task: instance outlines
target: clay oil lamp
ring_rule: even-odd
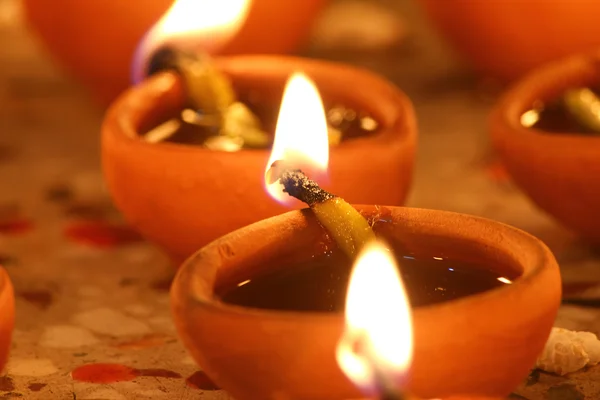
[[[171,292],[172,308],[180,338],[200,367],[221,387],[237,399],[358,399],[362,394],[338,367],[335,350],[344,329],[343,301],[349,263],[340,261],[328,235],[311,211],[293,211],[243,228],[213,242],[191,257],[179,270]],[[542,350],[551,329],[560,301],[560,279],[557,265],[551,253],[540,241],[517,229],[481,218],[441,211],[396,207],[356,206],[371,223],[377,235],[383,237],[395,249],[413,307],[414,357],[405,390],[423,399],[444,398],[461,393],[473,396],[507,396],[528,374]],[[384,318],[396,318],[392,309],[387,307],[371,312]],[[466,279],[454,281],[456,271]],[[318,268],[336,268],[333,273]],[[238,285],[247,292],[235,291]]]
[[[216,22],[215,13],[223,15],[224,11],[235,9],[240,0],[221,0],[214,2],[191,0],[104,0],[98,1],[56,0],[49,2],[34,0],[22,0],[25,18],[45,47],[59,64],[90,89],[95,98],[105,107],[130,85],[130,67],[135,49],[146,32],[173,6],[179,3],[195,3],[196,12],[188,14],[191,19],[202,20],[207,17]],[[230,38],[226,45],[218,48],[204,49],[226,55],[241,54],[284,54],[296,51],[304,42],[310,33],[312,22],[321,10],[327,0],[306,0],[290,2],[277,0],[250,0],[245,21],[235,36]]]
[[[516,1],[430,0],[419,0],[426,14],[448,43],[477,71],[489,77],[510,81],[520,78],[533,69],[552,61],[575,53],[588,51],[600,45],[600,26],[597,22],[597,16],[600,11],[600,3],[587,1],[554,1],[524,0]]]
[[[490,121],[490,128],[494,146],[515,183],[540,207],[566,226],[592,242],[600,243],[600,210],[597,205],[600,198],[600,102],[596,93],[600,83],[600,51],[571,57],[541,67],[518,82],[502,96],[493,111]]]
[[[262,124],[262,136],[252,129],[243,139],[250,146],[240,148],[236,138],[217,136],[222,142],[190,143],[188,134],[177,140],[178,134],[210,122],[209,118],[200,118],[187,104],[192,93],[203,101],[203,95],[223,86],[217,83],[207,90],[198,85],[206,75],[174,71],[161,71],[145,79],[122,95],[109,109],[102,128],[102,163],[107,184],[116,205],[131,224],[150,240],[165,249],[177,263],[218,237],[248,224],[288,211],[289,207],[281,204],[266,193],[262,176],[269,157],[277,113],[288,77],[298,70],[322,92],[332,144],[328,180],[323,182],[324,187],[356,203],[401,205],[406,198],[411,180],[417,134],[414,112],[409,99],[392,84],[367,71],[340,64],[292,57],[255,55],[217,58],[210,61],[211,71],[219,76],[218,82],[229,81],[233,91],[220,91],[226,104],[235,94],[243,104],[238,109],[252,123],[257,120]],[[307,135],[319,122],[308,117],[301,119],[295,129],[299,136]],[[300,94],[289,107],[295,112],[308,113],[310,106],[302,98],[302,93],[313,93],[300,87]],[[160,45],[148,45],[169,63],[173,54]],[[157,35],[153,38],[169,44],[171,38]],[[149,69],[160,57],[149,57]],[[188,55],[192,63],[198,60],[198,54]],[[172,121],[182,130],[172,130]],[[190,123],[184,112],[193,114]],[[161,140],[166,128],[168,140]],[[292,207],[302,207],[299,202]]]
[[[353,206],[320,186],[307,175],[324,180],[327,130],[323,123],[319,132],[306,133],[315,145],[303,146],[293,129],[305,116],[298,112],[289,113],[284,101],[279,119],[273,154],[266,165],[266,190],[275,198],[286,203],[291,196],[309,205],[310,209],[296,210],[254,223],[213,241],[188,259],[179,270],[171,290],[172,310],[179,336],[197,363],[215,382],[237,399],[289,399],[308,400],[355,399],[364,396],[352,381],[358,378],[339,366],[336,348],[349,335],[344,315],[345,301],[353,262],[373,240],[384,240],[398,264],[411,307],[413,332],[412,363],[407,380],[403,370],[405,361],[380,365],[380,370],[391,375],[386,381],[392,394],[396,388],[425,399],[450,397],[458,394],[470,396],[506,396],[526,377],[548,338],[560,301],[560,276],[554,257],[543,243],[526,233],[495,221],[449,212],[386,206]],[[346,309],[350,316],[355,312],[369,313],[378,326],[390,326],[390,335],[397,335],[398,324],[406,323],[406,303],[390,278],[381,283],[372,271],[374,283],[361,278],[357,284],[367,284],[353,295],[360,310]],[[406,335],[399,335],[383,344],[393,346],[406,340]]]
[[[7,360],[11,343],[12,332],[14,325],[14,315],[15,311],[14,300],[14,293],[12,285],[8,275],[4,269],[0,268],[0,372],[3,368]]]

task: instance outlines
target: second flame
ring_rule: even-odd
[[[287,167],[302,170],[313,179],[318,180],[326,176],[329,158],[328,126],[324,108],[321,98],[315,84],[303,73],[294,73],[287,82],[283,96],[278,118],[272,151],[265,170],[266,175],[274,161],[282,161]],[[276,200],[282,203],[294,201],[290,196],[284,193],[281,185],[277,182],[270,184],[265,176],[266,191]]]
[[[347,295],[345,317],[345,331],[338,344],[336,355],[339,366],[351,381],[367,394],[376,394],[381,379],[388,383],[398,385],[406,377],[412,358],[413,341],[410,306],[393,254],[381,243],[372,243],[365,248],[358,257],[351,275]]]

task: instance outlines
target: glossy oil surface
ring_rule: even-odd
[[[343,311],[351,269],[351,262],[344,255],[330,253],[314,257],[309,261],[280,269],[276,272],[247,281],[241,282],[235,287],[222,289],[221,298],[223,302],[254,308],[299,311],[326,312],[336,312]],[[417,258],[410,255],[396,255],[412,307],[425,306],[475,294],[503,286],[510,283],[516,276],[501,276],[486,266],[431,256]]]
[[[540,100],[536,101],[531,110],[524,114],[521,120],[524,126],[533,128],[550,133],[565,133],[593,135],[599,134],[577,121],[568,110],[561,98],[544,102]],[[599,91],[595,89],[592,90],[598,95]],[[529,113],[529,118],[526,117]]]

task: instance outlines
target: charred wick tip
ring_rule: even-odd
[[[178,60],[179,56],[177,51],[175,49],[168,47],[162,47],[156,51],[152,54],[148,61],[146,72],[147,76],[150,76],[162,71],[172,69],[177,69],[178,65]]]
[[[310,179],[299,169],[288,168],[284,161],[278,160],[273,163],[267,172],[266,177],[269,184],[275,183],[278,179],[284,187],[284,192],[295,198],[305,203],[311,207],[316,204],[321,203],[332,198],[337,197],[322,189],[315,181]]]
[[[195,53],[182,51],[169,46],[165,46],[158,49],[152,54],[148,61],[146,71],[147,76],[150,76],[159,72],[167,70],[173,70],[181,72],[181,70],[186,64],[198,61],[200,61],[200,56]]]
[[[336,197],[332,194],[324,190],[314,181],[310,179],[299,169],[284,169],[279,176],[280,181],[284,187],[284,192],[288,193],[291,196],[305,203],[310,207]]]

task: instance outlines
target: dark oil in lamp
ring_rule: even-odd
[[[219,293],[223,302],[247,307],[293,311],[320,312],[340,312],[344,310],[346,296],[352,265],[351,261],[343,252],[329,252],[313,257],[309,260],[280,268],[275,267],[273,272],[245,281],[238,282],[235,286],[222,288]],[[494,269],[487,266],[440,256],[418,256],[404,253],[396,248],[394,252],[412,307],[419,307],[443,302],[487,291],[511,283],[517,276],[499,275]]]
[[[377,238],[371,223],[352,206],[339,197],[324,190],[300,170],[287,167],[285,163],[277,161],[271,165],[266,177],[268,182],[280,182],[285,192],[307,204],[315,214],[321,225],[329,234],[338,246],[336,250],[314,256],[304,262],[266,266],[261,270],[271,272],[258,276],[216,288],[216,292],[224,302],[254,308],[312,312],[343,312],[353,263],[359,250]],[[510,284],[518,276],[499,275],[497,271],[512,270],[501,266],[489,266],[447,257],[442,254],[412,254],[390,242],[390,249],[398,262],[401,276],[405,285],[411,306],[416,307],[434,304],[472,295]],[[389,223],[380,217],[377,225]]]
[[[258,87],[250,82],[236,82],[217,68],[207,55],[185,52],[166,47],[155,52],[149,61],[147,74],[151,75],[166,70],[176,71],[184,82],[187,98],[183,108],[176,114],[146,129],[144,136],[145,140],[152,143],[168,142],[189,145],[202,146],[212,150],[225,151],[235,151],[243,149],[261,149],[270,148],[273,142],[275,128],[281,93],[281,88],[262,85]],[[379,124],[369,113],[338,101],[330,100],[325,102],[329,144],[334,146],[344,141],[377,133]]]
[[[550,133],[565,133],[591,135],[596,135],[600,134],[600,99],[599,95],[600,91],[598,87],[574,87],[566,90],[557,97],[548,101],[536,100],[530,109],[521,115],[521,122],[523,126]]]

